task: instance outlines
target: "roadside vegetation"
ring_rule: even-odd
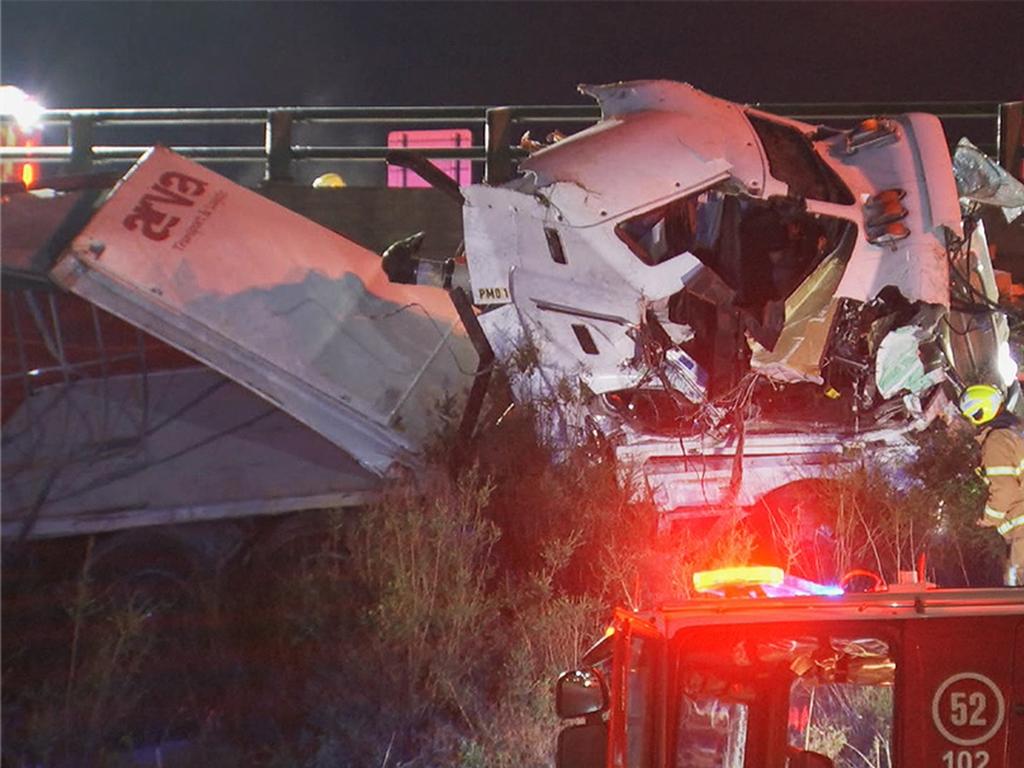
[[[254,541],[223,568],[192,573],[183,583],[110,580],[94,567],[91,542],[80,543],[76,566],[55,579],[22,555],[17,578],[7,578],[10,558],[5,559],[3,643],[4,766],[120,766],[135,756],[163,766],[497,766],[550,766],[558,724],[553,711],[553,682],[599,636],[613,605],[644,606],[689,595],[693,570],[731,564],[774,561],[803,576],[834,582],[843,571],[864,567],[892,581],[926,552],[928,576],[944,585],[998,583],[1000,541],[974,524],[985,490],[974,474],[973,441],[939,426],[922,436],[919,460],[898,474],[870,465],[826,483],[810,483],[752,509],[660,531],[651,501],[620,478],[613,463],[592,446],[582,446],[558,464],[533,432],[531,413],[515,408],[460,451],[457,469],[447,451],[436,451],[430,472],[395,482],[378,504],[359,512],[324,511],[298,536],[275,542]]]

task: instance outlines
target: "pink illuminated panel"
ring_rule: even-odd
[[[413,151],[423,149],[468,147],[472,145],[472,135],[470,129],[439,129],[429,130],[391,131],[388,135],[388,148],[405,148]],[[470,185],[471,181],[471,162],[467,160],[434,160],[433,162],[446,174],[457,181],[460,186]],[[398,187],[417,188],[430,186],[418,174],[404,168],[388,166],[388,187]]]

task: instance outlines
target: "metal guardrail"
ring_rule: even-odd
[[[296,129],[302,126],[339,126],[367,128],[429,127],[472,128],[476,143],[467,147],[419,150],[427,159],[459,159],[484,164],[484,178],[493,182],[508,178],[515,158],[522,155],[517,132],[532,126],[584,127],[598,120],[600,112],[596,106],[532,106],[498,107],[290,107],[256,108],[83,109],[45,111],[40,119],[44,136],[51,135],[55,128],[64,132],[62,142],[30,147],[0,147],[0,161],[64,163],[69,173],[86,172],[101,164],[134,162],[152,143],[169,143],[176,152],[203,162],[262,163],[266,182],[292,181],[295,163],[303,161],[384,161],[390,148],[372,144],[296,144]],[[984,151],[1001,156],[1019,142],[1007,139],[1010,124],[1019,124],[1021,103],[974,102],[964,103],[923,102],[919,103],[779,104],[768,103],[752,105],[760,109],[812,123],[844,124],[864,116],[910,112],[930,112],[962,132],[972,131]],[[162,138],[168,129],[263,125],[263,144],[179,145]],[[145,130],[148,134],[144,143],[122,144],[98,144],[98,134],[116,129]]]

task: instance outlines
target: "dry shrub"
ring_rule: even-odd
[[[977,527],[986,494],[985,486],[974,471],[979,462],[972,432],[938,423],[916,437],[917,455],[912,461],[897,466],[871,457],[828,480],[801,483],[795,493],[771,495],[759,512],[766,516],[774,560],[794,574],[831,582],[853,569],[866,569],[878,573],[886,582],[895,582],[900,571],[915,571],[920,557],[924,555],[929,579],[942,586],[998,584],[1003,543],[994,531]]]
[[[310,558],[289,580],[294,610],[280,640],[301,633],[311,639],[300,650],[313,670],[302,704],[305,726],[287,755],[295,764],[549,766],[558,724],[553,711],[553,684],[559,672],[574,665],[596,636],[612,605],[625,599],[624,586],[632,586],[643,561],[644,542],[654,530],[652,508],[630,503],[630,491],[619,486],[612,465],[595,463],[582,453],[555,465],[524,414],[519,412],[483,434],[468,453],[473,462],[454,475],[436,463],[413,479],[395,483],[380,501],[346,529],[336,550],[339,557]],[[347,585],[339,594],[338,575],[325,572],[342,558]],[[347,604],[347,611],[331,612],[321,606]],[[613,576],[606,568],[614,561],[622,566]]]
[[[67,652],[55,665],[58,656],[45,653],[42,662],[48,669],[32,669],[35,659],[26,658],[39,651],[30,643],[19,648],[22,638],[5,631],[4,764],[42,766],[117,765],[124,750],[132,745],[134,709],[152,692],[143,685],[145,668],[153,659],[155,633],[151,625],[153,612],[159,607],[137,592],[108,593],[97,587],[91,576],[91,541],[81,570],[74,582],[40,585],[36,604],[61,606],[64,620],[40,622],[67,635]],[[11,657],[20,657],[26,664],[11,664]]]
[[[351,544],[353,570],[374,599],[368,617],[373,637],[373,650],[391,695],[406,705],[411,722],[418,722],[429,712],[439,710],[473,728],[479,716],[475,695],[479,684],[477,665],[493,653],[488,644],[499,616],[499,607],[488,588],[493,566],[492,550],[499,536],[496,526],[482,515],[492,489],[474,470],[454,482],[437,473],[419,490],[407,485],[394,488],[362,518]]]
[[[298,727],[284,731],[271,761],[285,765],[418,765],[455,764],[468,734],[481,730],[493,664],[500,663],[502,648],[494,648],[503,607],[491,590],[497,527],[481,513],[491,492],[489,483],[473,470],[454,482],[442,471],[427,471],[417,484],[396,481],[376,504],[346,522],[339,521],[321,541],[319,550],[301,559],[275,589],[274,606],[267,617],[279,625],[273,634],[282,654],[290,643],[300,658],[286,665],[297,670],[292,694]]]

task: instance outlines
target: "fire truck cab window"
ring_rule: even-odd
[[[791,690],[789,720],[789,743],[795,755],[805,751],[823,755],[831,760],[835,768],[862,768],[867,765],[877,768],[892,768],[893,690],[892,686],[846,683],[817,683],[799,679],[794,682]]]
[[[692,696],[685,694],[680,697],[678,723],[678,737],[676,741],[676,766],[690,768],[743,768],[747,735],[748,707],[744,704],[706,696]]]
[[[871,637],[844,638],[832,636],[806,663],[814,662],[792,684],[790,691],[788,733],[792,753],[809,752],[828,757],[836,768],[861,768],[866,764],[879,768],[892,768],[892,750],[895,666],[886,641]]]
[[[790,768],[892,768],[895,664],[887,641],[873,636],[846,637],[837,634],[793,632],[793,627],[777,625],[757,627],[719,627],[688,632],[676,638],[678,674],[674,697],[676,731],[673,750],[676,768],[749,768],[769,765]]]

